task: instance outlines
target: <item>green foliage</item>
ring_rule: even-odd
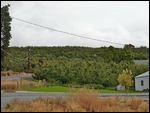
[[[133,76],[131,70],[125,69],[127,70],[123,70],[123,71],[120,75],[119,73],[118,79],[117,79],[119,83],[123,86],[125,86],[125,90],[128,91],[129,87],[133,85],[133,79],[132,81]]]
[[[133,49],[132,47],[131,51],[132,51],[134,55],[134,59],[137,60],[145,60],[149,59],[149,48],[143,47],[139,47],[141,48],[135,48]]]
[[[134,45],[130,44],[126,44],[125,43],[124,48],[134,48]]]
[[[5,50],[7,49],[9,45],[9,41],[11,37],[10,30],[11,32],[11,28],[10,23],[12,20],[12,19],[9,14],[9,9],[10,5],[9,4],[7,5],[2,7],[1,10],[1,47],[4,51]],[[3,61],[5,53],[3,53],[5,52],[1,50],[1,61]]]
[[[132,70],[133,76],[136,76],[148,70],[148,66],[142,65],[137,65],[133,63],[133,58],[134,54],[131,49],[125,49],[109,47],[107,49],[106,47],[102,48],[97,48],[75,47],[30,47],[31,65],[31,69],[34,70],[35,75],[34,78],[38,80],[40,80],[44,79],[50,83],[53,84],[64,84],[62,85],[72,84],[76,85],[76,86],[93,84],[93,87],[97,88],[97,87],[101,88],[110,86],[113,87],[117,86],[118,82],[117,80],[119,73],[121,73],[123,69],[128,69]],[[14,71],[22,71],[26,69],[27,65],[27,60],[21,61],[13,59],[11,56],[7,55],[5,60],[4,61],[3,69],[7,70],[10,69]],[[9,47],[8,50],[9,53],[18,58],[26,58],[28,55],[28,51],[27,47]],[[39,65],[39,59],[42,59],[42,65]]]

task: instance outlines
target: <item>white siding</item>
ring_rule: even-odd
[[[136,78],[135,76],[135,90],[139,91],[143,91],[145,89],[149,89],[149,77],[138,77]],[[143,80],[143,84],[144,83],[142,87],[141,84],[141,80]]]

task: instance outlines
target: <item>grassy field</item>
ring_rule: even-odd
[[[33,87],[29,89],[27,89],[27,91],[31,91],[44,92],[69,92],[72,88],[61,86],[47,86],[49,87],[45,86],[35,86],[37,87]],[[97,92],[102,93],[125,93],[125,91],[118,91],[114,89],[110,88],[108,88],[104,89],[96,90]],[[128,93],[140,93],[134,90],[129,90]],[[77,90],[75,91],[77,91],[81,88],[73,88]]]
[[[69,90],[69,88],[68,87],[58,86],[47,86],[49,87],[45,86],[38,86],[36,87],[32,87],[34,88],[27,89],[27,91],[31,91],[44,92],[68,92]]]

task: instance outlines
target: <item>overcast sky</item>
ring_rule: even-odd
[[[48,27],[60,30],[67,32],[85,36],[101,40],[114,42],[116,43],[127,44],[131,43],[137,47],[141,46],[145,46],[149,47],[149,1],[107,1],[108,2],[100,1],[1,1],[1,7],[9,3],[10,5],[10,15],[14,17],[18,18],[34,23]],[[124,47],[120,45],[102,42],[93,40],[85,39],[79,37],[73,36],[42,28],[29,24],[13,19],[11,24],[12,28],[11,32],[12,38],[10,41],[10,46],[70,46],[83,46],[94,47],[109,46],[111,45],[115,47]]]

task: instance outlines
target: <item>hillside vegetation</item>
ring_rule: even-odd
[[[30,57],[31,69],[35,74],[34,78],[40,80],[44,79],[49,82],[53,84],[81,84],[79,85],[88,84],[93,84],[94,87],[99,88],[107,87],[111,86],[115,86],[118,84],[117,80],[119,73],[121,73],[123,69],[127,69],[132,71],[133,75],[135,76],[144,72],[148,70],[148,66],[142,65],[137,65],[132,62],[136,59],[148,59],[149,57],[149,48],[115,48],[111,46],[109,47],[94,48],[82,47],[71,47],[68,46],[64,47],[30,47]],[[27,67],[28,47],[9,47],[7,51],[10,55],[7,54],[3,62],[2,63],[1,70],[26,71]]]

